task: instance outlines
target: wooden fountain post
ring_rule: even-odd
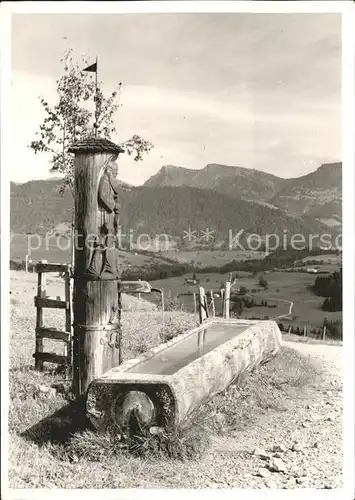
[[[121,363],[121,299],[117,244],[119,206],[117,196],[119,183],[116,178],[118,167],[115,161],[123,149],[109,140],[98,138],[91,138],[74,144],[68,151],[75,154],[75,257],[74,280],[74,327],[73,350],[73,390],[76,397],[83,395],[92,381],[106,371]]]
[[[224,311],[223,315],[225,319],[229,319],[230,317],[230,297],[231,283],[227,281],[225,285],[224,297],[223,308],[224,306]]]
[[[205,290],[202,286],[198,288],[198,292],[199,316],[199,321],[201,325],[207,318],[208,317],[206,304],[207,305],[206,299]]]

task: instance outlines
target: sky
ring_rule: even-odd
[[[141,184],[165,165],[175,165],[199,170],[210,162],[257,169],[283,177],[295,177],[309,173],[325,162],[341,161],[341,19],[339,14],[255,14],[251,13],[217,14],[189,13],[179,14],[17,14],[12,16],[12,130],[16,161],[10,172],[11,181],[20,182],[51,177],[48,155],[35,155],[28,147],[44,116],[38,97],[43,96],[51,105],[56,103],[56,79],[62,75],[61,57],[66,49],[72,48],[78,62],[84,53],[91,63],[99,59],[99,79],[103,81],[103,92],[111,92],[118,82],[122,81],[121,107],[115,118],[117,133],[111,138],[115,142],[122,142],[137,133],[154,144],[154,150],[141,162],[135,162],[127,155],[119,155],[120,179],[135,185]]]

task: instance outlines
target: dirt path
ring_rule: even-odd
[[[232,457],[231,462],[241,470],[245,470],[245,476],[237,481],[239,487],[247,486],[255,488],[263,486],[289,488],[304,486],[320,488],[333,488],[341,486],[341,418],[342,414],[341,383],[341,347],[337,346],[286,341],[282,345],[296,350],[307,357],[321,369],[324,381],[314,384],[304,400],[289,402],[291,407],[287,413],[270,415],[264,422],[259,422],[253,433],[249,432],[244,442],[226,442],[217,444],[211,459],[216,460],[216,452],[226,452]],[[276,445],[288,447],[297,441],[301,450],[297,452],[288,450],[278,455],[285,465],[285,471],[266,474],[266,478],[260,478],[254,474],[265,474],[264,460],[249,454],[256,447],[267,450]],[[235,480],[229,480],[232,486],[237,486]],[[237,465],[235,458],[240,457]]]
[[[292,313],[294,305],[294,302],[289,300],[276,298],[274,297],[269,297],[270,300],[273,300],[277,302],[282,302],[286,304],[288,304],[289,308],[288,312],[285,314],[280,315],[269,319],[273,319],[275,320],[289,317]],[[247,293],[245,295],[251,298],[255,299],[255,296],[251,294]]]
[[[286,303],[289,305],[289,310],[287,314],[285,314],[278,316],[273,319],[276,319],[286,318],[290,316],[291,316],[293,310],[294,304],[294,302],[287,300],[272,298],[272,300],[273,300]]]

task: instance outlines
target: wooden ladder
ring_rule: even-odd
[[[66,366],[67,374],[70,370],[72,365],[73,321],[72,312],[72,289],[71,264],[49,264],[44,262],[40,262],[35,266],[35,270],[38,274],[37,294],[34,298],[34,304],[36,308],[36,333],[35,352],[33,356],[35,359],[35,368],[40,371],[43,371],[43,362],[50,362]],[[65,281],[65,295],[63,301],[63,297],[51,297],[46,295],[46,272],[56,272],[63,273]],[[48,328],[43,325],[43,308],[57,308],[65,310],[65,330],[61,330],[54,328]],[[65,355],[60,355],[43,351],[43,338],[55,340],[63,341],[65,345]]]
[[[34,268],[38,275],[37,295],[34,298],[34,304],[36,308],[36,333],[35,352],[33,356],[35,359],[35,368],[40,371],[43,371],[43,362],[49,362],[66,366],[68,375],[72,367],[72,360],[73,336],[74,332],[73,323],[73,280],[71,276],[71,264],[65,264],[48,263],[45,261],[39,261]],[[45,273],[56,272],[63,273],[65,281],[65,297],[51,297],[46,295],[46,277]],[[56,308],[65,309],[65,331],[54,328],[50,328],[43,325],[43,308]],[[153,290],[148,282],[139,280],[140,281],[121,281],[121,293],[132,294],[149,293]],[[65,343],[66,355],[60,355],[43,351],[43,339],[49,339],[61,341]]]

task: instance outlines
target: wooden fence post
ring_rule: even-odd
[[[40,294],[38,289],[37,293],[37,296],[45,297],[46,295],[47,282],[46,277],[46,273],[40,273],[42,274],[41,279],[41,288],[40,292],[41,292]],[[40,260],[39,263],[43,264],[47,264],[48,262],[49,261],[42,259],[44,260]]]
[[[322,338],[324,341],[326,337],[327,323],[327,319],[328,318],[324,317],[323,328],[323,333]]]
[[[72,212],[71,232],[71,250],[70,248],[71,253],[70,258],[71,271],[72,273],[75,267],[75,209],[73,209]]]
[[[119,184],[116,178],[118,167],[115,162],[119,154],[125,151],[121,147],[105,139],[99,138],[89,138],[72,145],[68,151],[75,154],[74,186],[75,200],[75,228],[77,243],[75,250],[74,289],[74,326],[73,349],[73,391],[76,397],[84,395],[90,383],[106,371],[118,365],[121,360],[120,348],[121,334],[121,299],[120,276],[117,247],[119,224],[118,216],[119,210]]]
[[[201,325],[206,318],[207,320],[206,302],[205,291],[203,287],[199,287],[199,292],[198,290],[199,298],[199,319]]]
[[[197,303],[196,296],[196,292],[193,292],[194,309],[194,313],[198,312],[197,311]]]
[[[230,315],[230,287],[231,283],[230,282],[226,282],[225,286],[224,299],[224,317],[225,319],[229,319]]]
[[[66,345],[66,355],[68,359],[67,372],[67,376],[69,376],[69,373],[72,372],[73,343],[73,281],[71,275],[71,267],[69,267],[68,271],[65,275],[65,301],[70,303],[70,307],[65,310],[65,331],[69,333],[69,337],[70,341]]]
[[[211,299],[212,313],[212,317],[215,318],[215,309],[214,294],[212,289],[210,292]]]
[[[164,293],[164,289],[161,289],[161,298],[162,316],[162,332],[164,336],[165,330],[165,306]]]
[[[42,298],[45,294],[45,289],[43,289],[43,281],[45,281],[45,273],[38,272],[37,283],[37,296]],[[43,327],[43,308],[37,304],[36,311],[36,332]],[[43,353],[43,338],[36,335],[35,344],[35,353]],[[43,372],[43,360],[37,359],[36,357],[35,362],[35,369]]]

